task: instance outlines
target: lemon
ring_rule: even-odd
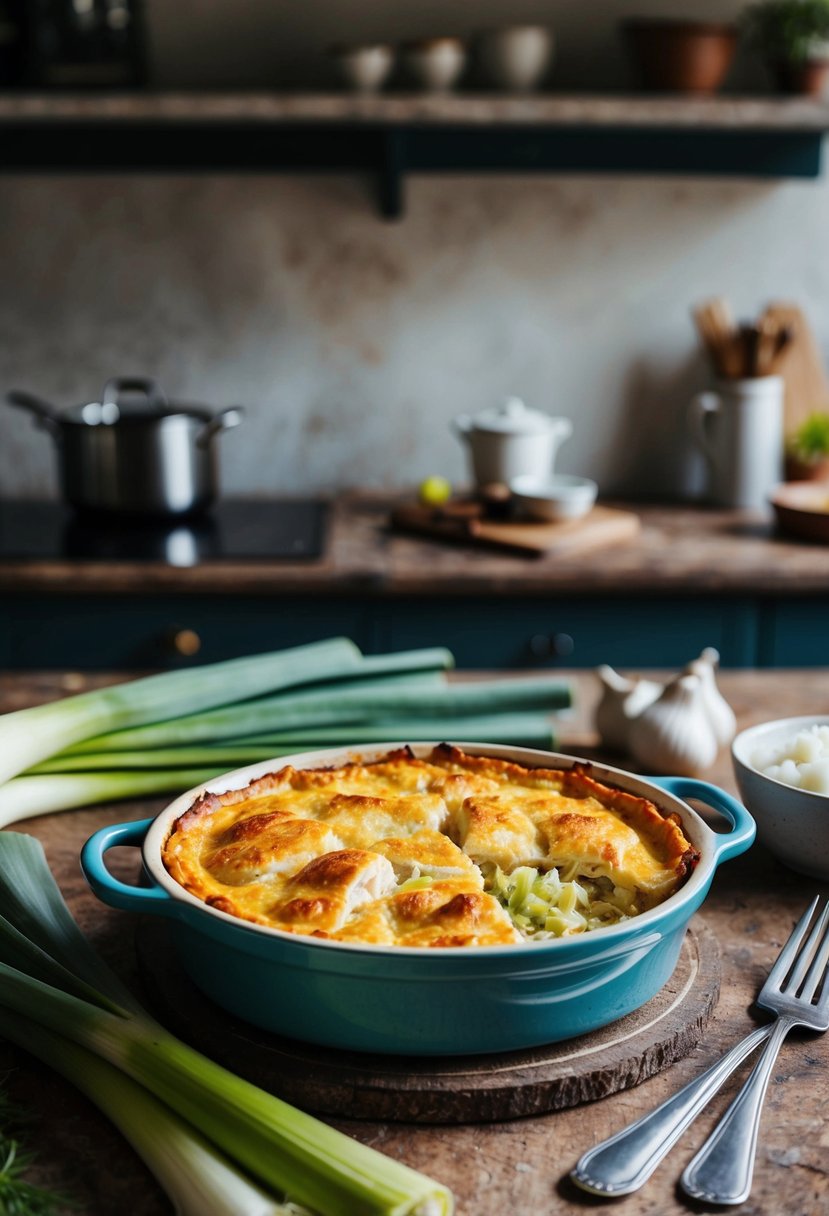
[[[440,476],[429,476],[419,486],[418,494],[421,504],[429,506],[439,506],[446,502],[452,495],[452,487],[448,480]]]

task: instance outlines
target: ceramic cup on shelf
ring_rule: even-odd
[[[441,93],[450,91],[458,81],[466,65],[466,48],[462,41],[453,37],[436,37],[407,42],[403,47],[403,60],[407,74],[420,88],[428,92]]]
[[[488,81],[501,89],[518,92],[528,92],[538,87],[549,68],[554,50],[554,35],[548,27],[534,25],[520,25],[486,31],[479,37],[478,52],[482,70]]]
[[[364,94],[370,94],[378,92],[386,82],[394,65],[395,53],[393,46],[378,43],[361,45],[337,45],[331,48],[330,54],[344,83],[353,91]]]
[[[718,506],[751,509],[768,509],[770,495],[783,477],[784,428],[783,423],[784,383],[778,375],[720,382],[714,390],[699,394],[690,402],[689,421],[692,436],[706,457],[709,477],[709,499]]]

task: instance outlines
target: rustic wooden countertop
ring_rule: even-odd
[[[616,594],[703,594],[712,593],[797,596],[829,592],[829,547],[788,539],[777,532],[770,517],[763,514],[681,506],[623,505],[640,516],[641,530],[636,540],[568,556],[527,557],[393,533],[387,525],[393,495],[344,493],[332,500],[326,550],[319,560],[297,563],[264,560],[214,561],[184,569],[153,562],[18,560],[0,562],[0,595],[36,592],[55,594],[305,594],[393,596],[406,595],[546,595],[585,594],[595,590]]]
[[[500,1216],[503,1211],[614,1214],[667,1216],[704,1209],[683,1199],[676,1186],[680,1174],[741,1081],[735,1079],[693,1126],[640,1193],[611,1203],[584,1195],[567,1180],[569,1171],[586,1148],[638,1117],[701,1072],[754,1025],[751,1003],[790,928],[817,889],[829,893],[829,887],[785,870],[758,844],[745,855],[721,866],[699,916],[715,934],[721,947],[723,981],[719,1003],[698,1047],[688,1057],[639,1086],[594,1103],[544,1117],[487,1125],[440,1127],[338,1121],[343,1130],[453,1186],[460,1216]],[[134,1216],[169,1216],[169,1205],[148,1173],[110,1125],[71,1088],[30,1060],[0,1045],[0,1072],[12,1065],[12,1094],[34,1110],[34,1139],[41,1147],[40,1179],[70,1189],[86,1216],[107,1216],[127,1210]],[[741,1209],[749,1216],[815,1216],[829,1209],[829,1110],[826,1103],[829,1041],[794,1034],[783,1048],[765,1104],[752,1197]],[[133,984],[133,918],[102,906],[87,890],[78,867],[78,853],[83,840],[104,823],[143,817],[160,809],[164,800],[148,800],[39,818],[20,826],[42,840],[52,869],[76,917],[106,958]],[[777,716],[827,712],[827,670],[721,673],[721,688],[735,709],[741,727]],[[40,702],[108,679],[39,673],[35,675],[0,675],[0,711]],[[596,693],[593,676],[573,672],[577,708],[561,723],[562,747],[575,753],[597,755],[591,725]],[[735,791],[729,758],[724,753],[707,777]]]

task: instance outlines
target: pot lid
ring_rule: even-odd
[[[169,402],[164,393],[155,381],[147,377],[130,376],[110,379],[105,385],[100,401],[90,402],[69,408],[61,416],[61,420],[88,426],[112,425],[118,423],[130,423],[145,424],[156,423],[167,417],[184,415],[193,417],[200,421],[210,421],[211,413],[202,408]]]
[[[515,397],[508,397],[499,408],[486,410],[472,417],[471,422],[474,429],[505,434],[538,434],[550,430],[556,420],[543,412],[527,407],[522,399]]]
[[[152,405],[145,401],[134,402],[122,399],[117,401],[90,402],[70,407],[60,414],[60,421],[80,424],[86,426],[96,426],[129,423],[143,424],[156,423],[166,418],[183,415],[192,417],[202,422],[208,422],[212,416],[209,410],[193,406],[167,401],[162,404]]]

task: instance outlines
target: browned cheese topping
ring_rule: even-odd
[[[243,920],[289,932],[356,943],[422,947],[482,946],[525,942],[507,907],[489,890],[494,872],[509,875],[522,865],[586,881],[590,890],[612,892],[636,913],[660,903],[677,889],[698,857],[675,817],[663,815],[652,802],[599,783],[584,764],[565,770],[531,768],[490,757],[471,756],[443,744],[421,759],[405,748],[368,763],[357,761],[332,769],[298,770],[288,766],[233,792],[204,795],[174,823],[161,855],[168,872],[189,892],[210,905]]]

